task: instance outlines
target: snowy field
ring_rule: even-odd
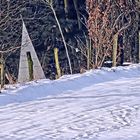
[[[140,65],[132,65],[128,67],[119,67],[110,69],[104,68],[100,70],[89,71],[83,74],[78,74],[70,76],[64,76],[58,80],[53,81],[47,80],[42,80],[24,84],[11,85],[7,86],[0,96],[0,140],[140,140]]]

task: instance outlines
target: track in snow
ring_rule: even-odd
[[[123,78],[119,80],[107,82],[91,85],[91,86],[72,93],[63,94],[58,96],[55,95],[53,96],[21,103],[13,103],[5,105],[0,107],[0,140],[140,140],[140,126],[139,128],[140,120],[140,77],[136,78]]]

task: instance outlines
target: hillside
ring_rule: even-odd
[[[20,85],[19,84],[13,85],[7,85],[6,88],[0,96],[0,139],[5,140],[12,140],[10,139],[19,140],[140,140],[140,129],[139,125],[140,121],[140,65],[132,65],[128,67],[120,67],[108,69],[109,68],[101,68],[101,70],[88,71],[83,74],[70,75],[61,77],[59,80],[52,81],[50,80],[45,80],[35,81],[28,83]]]

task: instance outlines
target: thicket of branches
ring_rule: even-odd
[[[118,53],[117,54],[119,58],[120,53],[123,53],[123,58],[125,56],[122,61],[137,62],[138,60],[138,35],[139,29],[140,23],[139,25],[140,20],[139,13],[139,1],[135,0],[131,1],[132,0],[87,0],[87,7],[89,15],[88,21],[88,25],[89,35],[93,42],[93,46],[95,58],[94,62],[96,67],[102,66],[104,62],[104,60],[112,60],[112,52],[114,35],[118,34]],[[121,52],[120,48],[124,51],[122,52]],[[119,59],[117,59],[118,61],[118,65],[119,63]]]
[[[72,69],[73,73],[77,73],[82,71],[84,69],[89,69],[95,67],[99,67],[103,65],[105,61],[112,60],[112,55],[113,39],[114,35],[118,33],[121,36],[123,36],[123,42],[125,61],[131,61],[138,62],[138,34],[140,22],[139,18],[139,0],[133,0],[135,1],[127,0],[49,0],[52,4],[57,16],[62,29],[63,34],[65,39],[69,54],[72,65]],[[56,47],[59,49],[59,60],[62,73],[66,74],[70,73],[70,70],[64,45],[62,37],[53,13],[51,9],[48,5],[45,0],[1,0],[0,7],[0,51],[3,55],[6,63],[6,67],[16,78],[18,73],[19,55],[20,51],[21,39],[22,24],[21,15],[27,27],[30,36],[47,78],[54,79],[56,72],[53,49]]]
[[[66,56],[65,50],[60,32],[58,28],[57,24],[51,9],[49,8],[47,3],[42,0],[33,1],[23,0],[1,0],[1,6],[0,34],[1,39],[0,40],[0,51],[7,51],[7,49],[20,47],[21,43],[21,35],[22,25],[21,14],[27,27],[29,33],[34,45],[40,60],[43,68],[47,77],[51,77],[55,75],[56,71],[53,51],[54,47],[59,47],[59,56],[61,68],[64,73],[70,73],[68,63]],[[76,55],[75,48],[74,48],[77,41],[76,36],[80,36],[83,32],[81,29],[85,28],[81,20],[80,22],[80,17],[83,17],[82,12],[84,13],[85,5],[83,0],[79,1],[68,1],[58,0],[53,2],[53,6],[58,18],[62,28],[63,33],[65,37],[71,57],[72,65],[72,69],[74,69],[74,73],[79,72],[80,64],[78,57],[81,57],[81,55]],[[18,71],[19,53],[19,49],[16,49],[16,52],[11,51],[10,55],[5,53],[4,56],[8,58],[6,62],[6,65],[12,74],[13,72],[16,77]],[[79,65],[77,68],[77,63],[79,63]],[[14,61],[16,63],[10,63]],[[74,66],[76,69],[75,71]]]

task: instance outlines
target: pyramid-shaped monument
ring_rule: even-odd
[[[27,56],[27,53],[30,53],[32,59],[33,65],[33,79],[36,80],[41,79],[45,79],[45,75],[42,68],[36,53],[34,47],[30,38],[24,22],[23,20],[22,35],[22,42],[21,47],[20,58],[19,69],[18,78],[18,82],[21,83],[30,81],[29,74],[29,68]]]

